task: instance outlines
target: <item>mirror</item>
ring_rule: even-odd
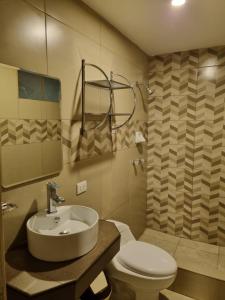
[[[62,168],[61,126],[60,115],[61,83],[58,79],[20,69],[12,66],[0,64],[0,119],[1,159],[2,187],[9,188],[13,186],[56,174],[60,172]]]

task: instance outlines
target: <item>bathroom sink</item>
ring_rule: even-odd
[[[97,212],[93,209],[88,207],[76,205],[64,206],[58,207],[56,212],[48,214],[46,210],[41,211],[31,217],[27,222],[27,231],[28,247],[31,254],[37,258],[46,261],[59,262],[74,259],[87,253],[93,249],[97,243],[98,233],[98,223],[99,217]]]

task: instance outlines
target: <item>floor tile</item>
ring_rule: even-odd
[[[193,300],[195,299],[182,295],[177,293],[169,290],[164,290],[160,293],[160,297],[159,300]]]
[[[182,246],[190,248],[197,250],[204,251],[214,254],[218,254],[219,252],[219,248],[218,246],[205,243],[196,241],[183,238],[181,238],[179,242],[178,246]]]
[[[205,251],[200,250],[197,248],[191,248],[186,246],[182,246],[178,245],[175,255],[175,258],[179,267],[185,269],[205,275],[210,275],[214,276],[217,272],[218,254],[212,253]]]

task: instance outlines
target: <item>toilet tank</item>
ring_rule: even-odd
[[[120,233],[121,237],[120,244],[120,246],[122,246],[124,245],[130,241],[136,240],[135,239],[135,238],[130,229],[128,225],[124,223],[114,220],[110,220],[112,219],[106,221],[108,221],[114,223]]]

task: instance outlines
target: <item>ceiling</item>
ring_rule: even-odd
[[[169,0],[81,0],[84,2],[131,40],[140,48],[149,55],[161,54],[206,47],[225,45],[225,0],[188,0],[184,6],[176,7],[172,7]]]

